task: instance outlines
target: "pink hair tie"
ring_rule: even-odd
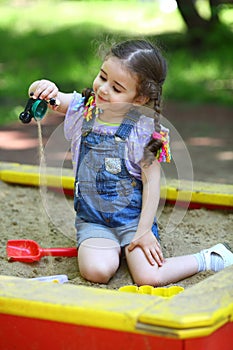
[[[158,132],[154,131],[152,135],[152,138],[155,139],[162,139],[162,135]]]

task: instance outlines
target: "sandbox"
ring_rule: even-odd
[[[8,163],[1,163],[0,172],[2,201],[4,205],[1,223],[3,233],[8,232],[2,236],[0,279],[0,308],[1,328],[0,349],[78,349],[146,349],[197,350],[216,349],[230,350],[233,346],[232,336],[233,326],[233,268],[229,267],[217,274],[205,273],[180,283],[184,287],[184,291],[169,298],[143,293],[129,293],[118,291],[121,285],[132,285],[132,281],[123,263],[117,276],[108,286],[102,285],[94,286],[78,277],[75,258],[43,258],[40,262],[31,264],[7,263],[5,255],[6,238],[30,238],[38,240],[44,245],[75,245],[73,237],[63,235],[56,231],[56,225],[51,225],[49,216],[46,222],[49,235],[44,236],[44,222],[42,218],[37,186],[38,186],[38,168]],[[162,244],[166,255],[182,253],[183,245],[187,254],[195,249],[204,248],[216,242],[216,238],[226,240],[233,246],[232,230],[233,186],[201,183],[195,183],[193,193],[185,193],[185,184],[171,182],[165,190],[167,205],[160,219]],[[187,205],[186,199],[191,198],[189,206],[200,209],[189,210],[175,232],[170,233],[168,239],[163,234],[163,225],[173,209],[168,205],[177,200],[177,193],[181,205]],[[49,187],[58,189],[62,187],[68,194],[72,194],[73,182],[72,175],[68,171],[59,178],[53,173],[47,183]],[[68,271],[69,283],[61,284],[33,281],[29,278],[44,274],[65,273]],[[59,210],[59,195],[52,193],[52,201]],[[174,247],[174,242],[178,242],[179,250]],[[206,208],[216,209],[215,211]]]

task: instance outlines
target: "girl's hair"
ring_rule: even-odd
[[[143,40],[127,40],[120,43],[113,45],[105,56],[105,60],[111,57],[115,57],[119,58],[127,69],[134,74],[136,74],[138,79],[137,90],[138,96],[143,96],[148,98],[146,105],[154,110],[154,119],[155,131],[160,132],[161,127],[159,122],[161,113],[161,108],[162,86],[165,80],[167,71],[167,64],[159,49],[151,44],[149,41]],[[144,159],[146,166],[152,163],[162,145],[162,140],[152,138],[144,149]],[[84,96],[87,96],[85,92]]]
[[[138,96],[148,97],[148,101],[146,105],[154,110],[154,119],[155,131],[160,132],[161,127],[159,122],[161,113],[162,86],[165,80],[167,72],[167,64],[159,49],[151,44],[150,42],[143,40],[128,40],[112,46],[109,53],[107,54],[106,58],[114,56],[122,60],[124,65],[133,73],[137,75],[138,81],[137,90]],[[152,138],[144,149],[144,159],[146,166],[152,163],[162,145],[162,140]]]

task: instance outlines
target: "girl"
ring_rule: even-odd
[[[145,40],[129,40],[113,46],[106,55],[100,70],[93,83],[93,90],[88,89],[81,95],[77,93],[61,93],[55,84],[47,80],[40,80],[30,86],[29,91],[34,93],[33,97],[47,100],[53,98],[61,103],[55,107],[59,112],[66,114],[65,123],[65,136],[72,141],[72,154],[75,173],[75,195],[74,202],[76,213],[76,223],[78,246],[78,264],[81,275],[87,280],[98,283],[107,283],[118,269],[122,250],[124,250],[130,272],[135,283],[141,285],[161,286],[181,280],[198,272],[210,269],[218,271],[233,263],[233,254],[224,244],[218,244],[197,254],[164,259],[159,240],[157,224],[155,219],[160,193],[160,161],[170,161],[168,131],[159,122],[161,105],[162,87],[166,77],[166,62],[158,49]]]

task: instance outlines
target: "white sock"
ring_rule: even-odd
[[[213,252],[210,257],[211,261],[210,267],[212,271],[217,272],[223,269],[224,267],[224,262],[222,258],[219,254]],[[198,263],[198,272],[206,271],[206,264],[204,254],[201,252],[194,254],[194,255]]]
[[[215,272],[217,272],[223,269],[224,269],[224,262],[221,256],[218,254],[214,252],[212,253],[211,254],[211,270]]]

